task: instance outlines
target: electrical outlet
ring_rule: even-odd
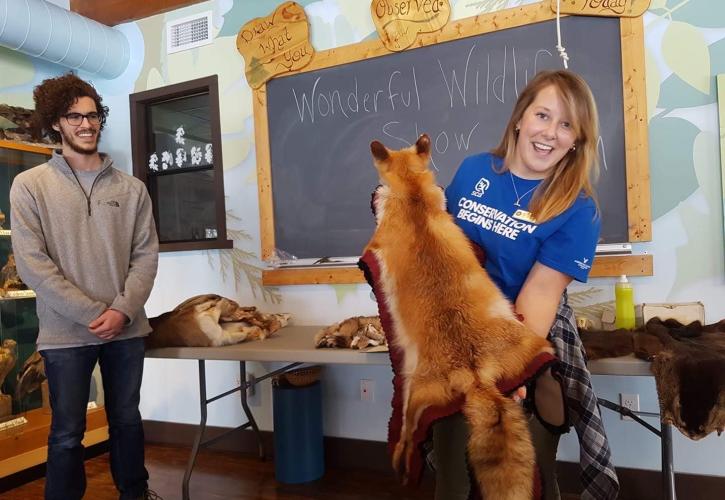
[[[639,411],[639,394],[628,394],[620,393],[620,405],[625,408],[627,408],[633,412]],[[633,418],[621,415],[621,420],[628,420],[632,422]]]
[[[360,400],[363,401],[374,402],[374,381],[369,379],[360,379]]]

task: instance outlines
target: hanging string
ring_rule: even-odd
[[[557,32],[557,43],[556,47],[559,53],[559,56],[562,58],[565,70],[568,69],[568,63],[569,57],[564,47],[561,42],[560,16],[560,0],[557,0],[556,22]]]

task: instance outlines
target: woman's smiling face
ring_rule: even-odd
[[[520,177],[530,179],[541,179],[546,177],[549,173],[570,150],[575,144],[576,136],[568,109],[553,84],[543,88],[525,111],[517,124],[518,137],[512,161],[508,167],[512,172]]]

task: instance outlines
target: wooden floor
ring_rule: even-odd
[[[431,482],[427,481],[419,490],[406,490],[397,484],[392,476],[364,470],[336,470],[329,466],[323,478],[317,481],[300,485],[283,485],[275,481],[273,464],[236,453],[204,450],[199,454],[190,485],[191,500],[244,499],[267,500],[359,500],[408,499],[427,500],[433,498]],[[146,445],[146,465],[150,475],[149,486],[166,500],[181,499],[181,483],[190,449],[165,446]],[[115,500],[119,497],[111,478],[107,453],[89,460],[86,464],[88,486],[85,498],[96,500]],[[2,500],[26,500],[43,498],[44,479],[40,479],[1,494]]]

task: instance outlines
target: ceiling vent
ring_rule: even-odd
[[[212,11],[208,11],[184,18],[170,21],[166,24],[167,38],[167,53],[169,54],[205,45],[212,43]]]

